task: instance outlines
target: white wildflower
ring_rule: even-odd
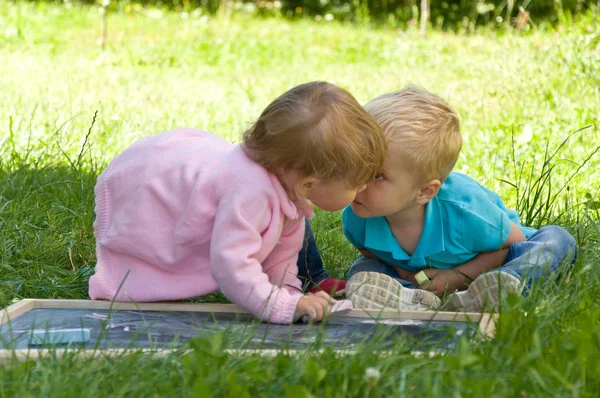
[[[365,378],[367,382],[370,389],[374,389],[376,386],[380,378],[381,374],[379,370],[375,368],[371,367],[369,367],[365,369]]]

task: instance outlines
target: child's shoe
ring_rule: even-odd
[[[339,297],[344,295],[347,280],[341,280],[333,278],[326,278],[314,287],[309,289],[309,293],[316,293],[320,291],[324,291],[334,297]]]
[[[449,311],[472,312],[481,312],[484,308],[495,311],[498,311],[498,303],[502,302],[510,293],[520,294],[522,290],[521,283],[517,277],[505,272],[492,272],[479,275],[469,286],[467,290],[457,292],[449,296],[445,309]]]
[[[434,294],[426,290],[405,288],[396,280],[386,274],[375,272],[359,272],[352,276],[348,281],[346,287],[346,297],[351,301],[355,308],[372,309],[415,310],[421,311],[428,310],[436,310],[441,304],[440,299]]]

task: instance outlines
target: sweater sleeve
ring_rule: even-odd
[[[217,210],[211,242],[210,256],[211,270],[213,276],[223,294],[234,303],[247,310],[260,319],[275,323],[292,323],[298,300],[303,296],[300,292],[294,293],[272,284],[256,257],[264,243],[260,232],[273,221],[272,209],[276,205],[275,200],[265,193],[254,192],[250,194],[241,190],[231,189],[229,194],[222,197]]]
[[[263,263],[264,269],[272,283],[285,289],[291,292],[301,292],[302,283],[298,277],[298,255],[301,249],[304,237],[305,221],[304,217],[299,217],[298,219],[290,221],[284,229],[278,243],[270,254]]]

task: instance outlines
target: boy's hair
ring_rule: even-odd
[[[462,143],[458,116],[448,103],[435,94],[416,86],[408,86],[400,90],[386,94],[372,100],[365,105],[365,109],[372,115],[382,128],[388,143],[397,143],[401,150],[408,167],[412,169],[417,178],[426,180],[439,179],[442,183],[452,170],[458,158],[461,149]]]
[[[351,188],[358,187],[373,179],[380,170],[386,154],[386,143],[380,127],[349,92],[332,84],[324,82],[310,82],[293,88],[280,96],[267,106],[253,126],[243,134],[244,148],[252,158],[271,172],[284,172],[296,168],[304,177],[313,176],[322,181],[338,179],[345,181]]]

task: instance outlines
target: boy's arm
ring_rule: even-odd
[[[513,222],[511,222],[511,230],[509,235],[506,241],[503,245],[502,248],[509,248],[511,244],[519,242],[524,241],[526,240],[525,236],[519,227]]]

